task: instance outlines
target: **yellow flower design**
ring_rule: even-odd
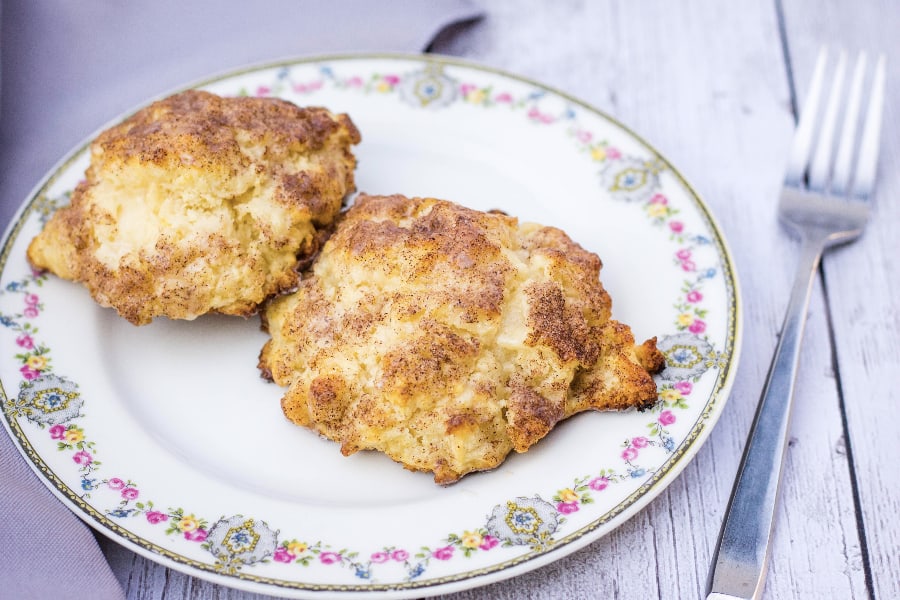
[[[575,491],[570,488],[567,488],[560,491],[559,494],[560,499],[564,502],[575,502],[579,500],[579,495]]]
[[[650,217],[655,218],[664,217],[667,213],[667,207],[662,204],[652,204],[647,207],[647,212]]]
[[[192,514],[182,518],[178,524],[178,526],[182,532],[186,532],[193,531],[199,528],[199,523],[195,516]]]
[[[39,355],[31,355],[26,361],[27,366],[32,369],[40,371],[44,369],[47,364],[47,360],[45,356]]]
[[[377,84],[375,88],[377,92],[385,93],[391,91],[392,88],[390,84],[384,81],[382,81]]]
[[[599,146],[597,146],[591,149],[591,158],[596,161],[602,161],[608,157],[604,148]]]
[[[683,397],[681,393],[674,389],[666,389],[661,391],[659,395],[661,399],[667,402],[674,402],[679,400]]]
[[[84,433],[82,429],[76,427],[76,428],[67,429],[64,434],[64,438],[66,442],[70,444],[74,444],[83,441],[84,437]]]
[[[289,553],[296,556],[301,554],[305,552],[308,548],[308,544],[301,542],[294,542],[287,544],[286,548]]]
[[[686,327],[690,326],[694,321],[694,319],[692,315],[688,313],[682,313],[677,317],[677,321],[679,325]]]
[[[482,544],[483,540],[483,536],[477,532],[473,532],[465,531],[461,538],[461,543],[463,547],[473,549],[478,547]]]
[[[484,102],[486,98],[486,93],[482,90],[476,90],[478,89],[472,91],[467,94],[466,99],[470,102],[474,104],[480,104]]]

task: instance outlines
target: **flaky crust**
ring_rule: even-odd
[[[559,229],[524,223],[504,215],[474,211],[449,202],[432,199],[361,195],[343,218],[295,293],[272,300],[263,313],[271,338],[259,355],[262,373],[288,389],[282,401],[283,412],[292,421],[340,442],[344,455],[364,449],[380,450],[410,469],[433,472],[436,483],[451,483],[467,473],[497,467],[512,450],[523,452],[547,434],[557,422],[579,411],[649,407],[657,399],[657,387],[648,371],[663,367],[654,339],[636,347],[629,327],[610,319],[610,299],[599,280],[600,258],[580,247]]]
[[[123,317],[136,324],[147,324],[156,316],[190,320],[209,311],[244,316],[252,314],[266,298],[297,285],[297,263],[317,251],[323,236],[340,210],[345,196],[354,189],[355,160],[349,148],[360,141],[359,133],[347,115],[333,115],[324,108],[302,108],[285,101],[268,98],[224,98],[202,91],[187,91],[154,103],[99,135],[91,146],[91,162],[84,179],[73,192],[70,205],[58,210],[27,250],[32,265],[84,284],[98,303],[115,308]]]

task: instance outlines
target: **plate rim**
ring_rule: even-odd
[[[640,134],[605,111],[573,95],[535,79],[465,58],[432,53],[372,52],[349,52],[345,53],[309,54],[253,63],[216,72],[149,97],[105,122],[75,145],[52,166],[22,200],[5,228],[0,249],[0,275],[5,269],[14,243],[37,201],[75,160],[85,152],[98,134],[153,102],[179,92],[266,70],[319,63],[376,60],[408,61],[422,65],[434,64],[456,66],[509,79],[550,93],[616,126],[665,165],[667,170],[686,192],[713,235],[713,243],[722,260],[728,311],[724,352],[730,359],[721,369],[705,407],[678,448],[661,463],[651,477],[609,511],[577,530],[555,541],[553,548],[537,553],[532,552],[482,568],[420,581],[364,585],[342,584],[319,584],[277,580],[242,572],[232,575],[219,574],[208,565],[168,550],[125,529],[77,496],[51,469],[32,446],[15,419],[3,418],[3,424],[19,452],[44,485],[84,522],[113,541],[152,561],[185,574],[231,588],[262,594],[284,593],[296,598],[413,598],[455,592],[499,582],[539,568],[567,556],[600,539],[629,520],[660,495],[683,471],[707,441],[728,402],[740,361],[743,336],[743,306],[737,265],[721,226],[698,191],[658,149]],[[8,399],[7,391],[0,379],[0,398]],[[260,584],[277,590],[259,589]]]

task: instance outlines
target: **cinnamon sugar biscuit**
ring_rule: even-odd
[[[186,91],[152,104],[99,135],[90,147],[91,161],[85,177],[72,194],[70,205],[57,211],[43,230],[30,244],[27,255],[32,265],[85,285],[99,304],[112,307],[134,324],[147,324],[156,316],[188,320],[208,312],[245,316],[253,313],[266,298],[294,287],[298,281],[297,264],[318,250],[323,235],[340,211],[345,195],[354,190],[355,159],[349,148],[360,141],[359,133],[347,115],[334,115],[323,108],[302,108],[282,100],[270,98],[225,98],[201,91]]]
[[[345,215],[295,293],[274,299],[262,312],[271,338],[260,353],[262,373],[287,389],[281,405],[288,419],[339,442],[345,456],[367,448],[381,451],[411,470],[433,472],[436,483],[449,484],[467,473],[497,467],[511,451],[525,452],[564,418],[581,411],[648,407],[657,400],[657,388],[650,374],[664,366],[654,338],[637,347],[629,327],[610,319],[611,301],[599,280],[600,258],[580,247],[558,229],[520,222],[503,214],[479,212],[437,199],[361,195]]]

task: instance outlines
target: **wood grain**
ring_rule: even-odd
[[[834,346],[834,370],[840,381],[844,413],[849,435],[848,451],[852,453],[852,474],[865,533],[865,558],[869,564],[874,598],[900,598],[900,591],[900,469],[888,466],[900,453],[900,440],[894,418],[900,397],[897,386],[900,349],[900,312],[894,291],[900,281],[900,266],[895,258],[900,248],[895,229],[900,220],[900,173],[896,168],[900,154],[900,53],[895,34],[900,28],[900,12],[892,2],[870,2],[862,6],[847,2],[809,2],[793,0],[784,4],[784,20],[790,58],[799,100],[805,99],[809,74],[819,46],[827,43],[834,52],[842,46],[853,60],[858,50],[866,51],[871,59],[883,52],[888,59],[888,77],[878,183],[870,225],[861,241],[826,255],[823,266]]]

